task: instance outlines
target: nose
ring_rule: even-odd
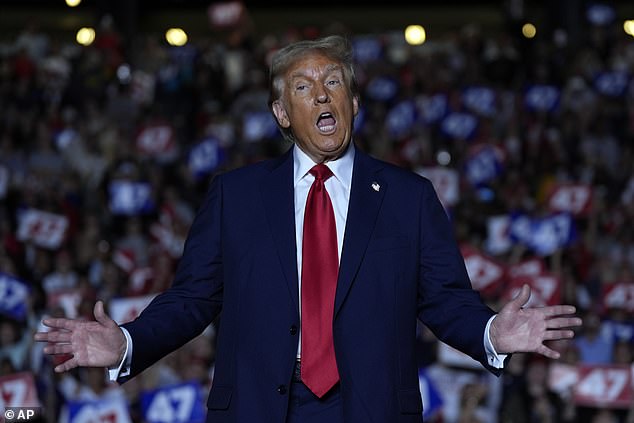
[[[322,87],[318,87],[317,89],[316,87],[315,99],[315,103],[320,104],[326,103],[330,101],[330,99],[328,94],[326,90]]]

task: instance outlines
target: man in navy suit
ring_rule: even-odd
[[[223,310],[218,332],[215,374],[208,402],[208,422],[336,423],[341,422],[422,422],[422,406],[415,355],[416,319],[420,319],[443,341],[470,355],[494,373],[500,373],[508,353],[535,352],[554,359],[560,354],[544,345],[544,341],[573,337],[572,327],[581,324],[572,306],[522,308],[531,295],[528,286],[496,314],[484,304],[472,288],[448,219],[429,181],[415,174],[365,155],[351,143],[354,116],[358,113],[359,99],[352,63],[352,51],[345,37],[332,36],[317,40],[298,42],[279,50],[272,59],[270,107],[284,136],[295,144],[285,155],[216,176],[192,226],[173,286],[154,300],[136,320],[120,327],[105,314],[102,302],[95,304],[95,322],[45,319],[50,331],[36,334],[36,340],[49,342],[46,354],[72,354],[72,358],[56,367],[58,373],[79,366],[108,366],[112,379],[124,382],[201,333]],[[318,195],[325,211],[321,220],[311,228],[309,211]],[[323,289],[319,305],[308,306],[303,294]],[[304,321],[313,321],[316,312],[322,320],[308,329]]]

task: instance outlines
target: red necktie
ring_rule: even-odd
[[[308,195],[305,211],[303,231],[301,305],[302,309],[301,374],[302,381],[316,396],[321,397],[337,383],[339,378],[335,356],[332,330],[333,326],[334,302],[339,267],[338,260],[337,237],[334,214],[330,198],[323,183],[333,174],[325,164],[318,164],[309,171],[315,178]]]

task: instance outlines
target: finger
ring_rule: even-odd
[[[574,331],[570,330],[556,330],[554,331],[546,331],[543,336],[543,340],[553,340],[570,339],[574,337]]]
[[[577,327],[582,325],[582,320],[579,318],[553,318],[555,319],[550,319],[546,321],[546,326],[550,329],[554,329],[570,327]]]
[[[568,315],[576,313],[576,308],[571,305],[558,305],[556,306],[545,307],[541,309],[546,317],[550,317],[560,315]]]
[[[536,352],[548,358],[553,359],[559,359],[560,355],[560,353],[556,351],[549,348],[542,344],[537,348]]]
[[[112,326],[117,324],[105,313],[103,301],[99,300],[95,304],[93,312],[95,317],[96,321],[105,326]]]
[[[529,284],[524,284],[520,292],[510,303],[512,307],[518,310],[522,308],[526,304],[530,298],[531,290]]]
[[[61,318],[48,318],[41,321],[45,326],[50,327],[56,329],[61,329],[72,330],[77,326],[77,322],[69,319]]]
[[[56,366],[54,369],[55,372],[60,373],[70,370],[78,366],[77,361],[75,357],[73,357]]]
[[[69,342],[71,338],[71,332],[65,332],[54,330],[56,331],[44,332],[35,333],[34,338],[36,341],[47,342]]]
[[[70,344],[57,344],[53,345],[49,345],[43,348],[44,353],[52,355],[65,354],[72,354],[73,352],[72,345]]]

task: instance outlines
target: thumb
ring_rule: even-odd
[[[531,293],[531,289],[529,285],[528,284],[524,284],[521,290],[517,296],[511,301],[512,307],[519,310],[521,308],[527,303],[530,298]]]
[[[116,323],[105,313],[103,301],[100,300],[95,303],[94,310],[94,314],[96,321],[105,326],[111,326]]]

